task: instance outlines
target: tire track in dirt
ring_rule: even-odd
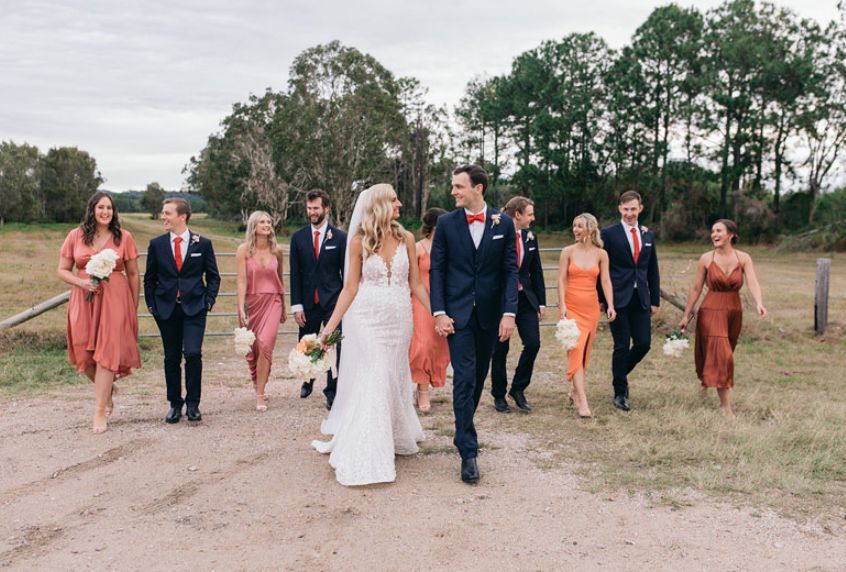
[[[132,455],[141,450],[151,445],[154,441],[149,438],[139,438],[108,450],[90,459],[54,471],[50,476],[15,487],[0,494],[0,504],[5,506],[23,497],[45,489],[50,485],[63,482],[72,477],[91,471]]]

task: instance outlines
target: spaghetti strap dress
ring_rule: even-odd
[[[713,259],[706,271],[706,280],[707,292],[697,314],[695,348],[694,355],[696,371],[703,387],[730,388],[734,386],[734,364],[733,353],[739,338],[742,325],[742,307],[739,291],[743,284],[743,273],[739,259],[737,266],[727,275]]]

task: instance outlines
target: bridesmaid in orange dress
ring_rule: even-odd
[[[286,321],[283,274],[283,253],[278,244],[270,215],[262,210],[251,213],[247,223],[245,242],[238,247],[236,254],[238,314],[239,324],[243,324],[256,335],[256,340],[252,349],[246,356],[256,395],[256,410],[262,412],[267,411],[265,389],[269,377],[279,324]]]
[[[111,196],[104,192],[97,192],[89,199],[81,224],[68,234],[61,249],[58,270],[59,278],[72,286],[68,307],[67,332],[69,362],[95,384],[95,409],[92,428],[96,434],[107,430],[107,418],[113,410],[112,398],[115,378],[128,376],[133,369],[141,366],[138,338],[137,308],[139,299],[140,283],[137,261],[138,253],[131,234],[121,228],[118,214]],[[95,285],[84,270],[91,256],[105,249],[113,249],[118,255],[117,265],[108,280]],[[89,293],[94,293],[91,302],[85,300]]]
[[[413,325],[412,340],[409,351],[409,357],[412,379],[417,387],[415,394],[418,407],[421,412],[428,413],[431,409],[429,394],[429,386],[436,388],[445,386],[446,371],[450,361],[448,345],[445,337],[438,336],[434,329],[435,323],[431,313],[412,295]],[[430,286],[429,272],[431,248],[438,217],[447,213],[441,208],[430,208],[423,214],[421,231],[423,238],[416,243],[416,252],[421,279],[428,293]]]
[[[580,417],[589,419],[592,415],[587,400],[585,386],[586,371],[601,311],[596,286],[598,277],[608,304],[607,315],[609,322],[616,318],[613,299],[613,289],[610,279],[608,254],[603,248],[596,219],[592,214],[584,213],[574,218],[573,232],[576,243],[563,249],[559,260],[558,283],[559,319],[566,317],[577,322],[580,332],[577,346],[568,352],[568,363],[567,379],[571,382],[570,401],[576,406]]]
[[[720,219],[713,224],[711,235],[714,250],[703,254],[699,260],[696,274],[679,328],[684,331],[688,325],[693,309],[705,284],[708,290],[697,314],[695,345],[695,367],[704,392],[711,387],[716,388],[720,401],[720,407],[726,415],[733,416],[730,400],[730,391],[734,384],[734,363],[733,354],[742,326],[742,306],[739,293],[745,279],[750,292],[756,303],[756,310],[760,318],[764,318],[767,312],[762,301],[762,292],[749,254],[734,249],[738,236],[738,227],[732,220]]]

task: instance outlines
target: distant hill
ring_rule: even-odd
[[[119,212],[143,212],[140,201],[145,191],[141,190],[117,191],[113,191],[106,189],[101,189],[110,193],[114,199],[117,208]],[[165,191],[165,198],[176,197],[180,197],[186,199],[191,206],[192,212],[199,213],[207,212],[207,205],[204,199],[195,193],[190,193],[179,191]]]

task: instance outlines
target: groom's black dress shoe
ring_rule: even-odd
[[[186,412],[187,420],[193,422],[197,422],[202,420],[202,415],[197,406],[188,406]]]
[[[480,477],[475,457],[470,459],[462,459],[461,470],[461,478],[463,482],[473,484],[477,483],[479,481]]]
[[[169,424],[173,424],[178,423],[182,415],[181,407],[171,406],[165,418],[165,422]]]
[[[302,398],[307,398],[312,393],[314,381],[308,381],[303,383],[301,387],[300,396]]]
[[[513,392],[509,392],[509,394],[515,402],[516,406],[523,412],[527,412],[531,411],[531,407],[528,403],[522,391],[515,391]]]
[[[630,407],[628,402],[627,397],[620,395],[614,397],[613,404],[616,408],[626,412],[630,411]]]
[[[494,402],[495,410],[498,412],[507,412],[511,409],[504,397],[495,397]]]

